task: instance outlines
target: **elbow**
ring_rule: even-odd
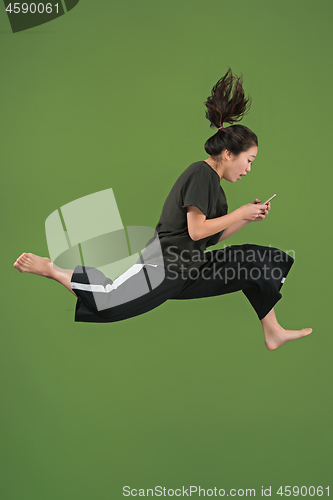
[[[190,237],[193,241],[197,241],[203,238],[202,232],[203,233],[204,231],[203,224],[202,222],[200,223],[192,217],[188,217],[187,230]]]
[[[188,231],[190,237],[193,241],[197,241],[201,239],[201,238],[198,234],[198,233],[192,231]]]

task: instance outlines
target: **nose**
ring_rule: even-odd
[[[249,164],[246,169],[246,171],[250,172],[251,171],[251,167]]]

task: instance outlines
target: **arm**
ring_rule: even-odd
[[[204,213],[198,208],[194,206],[187,206],[187,222],[189,234],[192,240],[196,241],[206,237],[210,236],[228,228],[230,228],[224,239],[234,233],[248,222],[255,220],[263,220],[269,211],[267,205],[260,205],[256,199],[255,202],[244,205],[226,215],[212,219],[207,219]],[[230,229],[232,225],[234,229]]]
[[[221,236],[218,241],[219,242],[226,239],[234,234],[240,229],[251,222],[252,221],[247,220],[243,220],[233,224],[224,230]]]
[[[226,239],[234,234],[240,229],[251,222],[252,221],[248,220],[243,219],[242,221],[234,223],[223,231],[223,233],[217,242],[221,242],[221,241]],[[257,199],[255,200],[254,200],[253,204],[256,204],[261,202],[261,200]],[[267,205],[267,214],[270,209],[270,201]],[[259,219],[254,219],[257,220],[263,220],[263,218],[257,218]]]

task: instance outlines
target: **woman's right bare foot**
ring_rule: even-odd
[[[288,341],[297,339],[308,335],[312,333],[312,328],[306,328],[299,330],[285,330],[279,325],[273,328],[264,328],[265,340],[265,344],[268,350],[274,350],[276,349]]]
[[[73,295],[77,297],[76,293],[72,290],[71,285],[71,278],[74,270],[66,269],[62,269],[52,263],[50,259],[46,257],[41,257],[31,253],[23,253],[16,261],[13,265],[17,269],[22,273],[30,273],[46,277],[54,280],[60,283],[66,287]]]
[[[53,267],[52,263],[50,259],[46,257],[41,257],[31,253],[23,253],[16,261],[13,265],[18,270],[23,273],[25,272],[47,277],[52,279],[53,275]]]

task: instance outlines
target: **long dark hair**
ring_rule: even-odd
[[[212,89],[211,94],[207,99],[205,103],[207,109],[206,113],[206,117],[210,122],[210,127],[220,128],[224,123],[235,123],[240,121],[250,109],[252,98],[245,98],[244,90],[242,84],[242,75],[239,77],[233,75],[230,66],[228,72],[216,83]],[[258,139],[255,133],[251,131],[248,127],[241,125],[233,125],[221,129],[206,141],[204,148],[207,153],[212,156],[217,156],[225,149],[230,151],[236,156],[240,153],[247,150],[252,146],[258,146]]]

